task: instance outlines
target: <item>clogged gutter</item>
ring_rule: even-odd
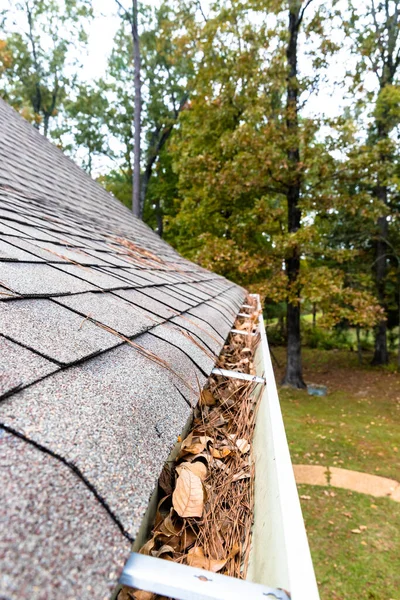
[[[200,394],[200,400],[194,411],[192,427],[188,436],[182,441],[179,453],[173,464],[166,464],[159,480],[160,498],[151,537],[141,549],[141,553],[245,579],[250,549],[251,528],[253,517],[253,491],[254,469],[251,453],[251,446],[258,402],[262,387],[252,382],[229,378],[213,374]],[[254,298],[250,297],[245,301],[251,308],[241,309],[251,317],[238,317],[233,328],[244,333],[230,335],[219,358],[217,367],[255,375],[253,360],[259,336],[254,334],[258,317],[257,307]],[[118,594],[118,600],[160,600],[164,597],[152,593],[123,587]]]

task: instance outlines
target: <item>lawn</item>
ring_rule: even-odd
[[[400,600],[400,505],[386,498],[374,498],[346,490],[300,485],[299,489],[304,517],[320,593],[322,600]],[[361,531],[356,534],[351,531]]]
[[[281,387],[279,391],[286,430],[293,463],[329,465],[371,473],[400,480],[400,374],[385,370],[358,365],[356,352],[312,350],[305,348],[303,353],[304,363],[304,377],[307,382],[328,385],[327,397],[311,397],[305,392]],[[301,485],[299,489],[307,529],[322,600],[375,599],[400,600],[400,504],[385,498],[374,498],[342,490]],[[284,348],[272,348],[280,364],[284,364]],[[282,368],[276,368],[277,382],[282,378]],[[352,533],[351,529],[359,529],[361,533]]]

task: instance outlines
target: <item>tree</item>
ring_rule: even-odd
[[[392,167],[396,150],[394,141],[391,137],[392,130],[399,122],[400,112],[398,108],[400,100],[400,89],[398,83],[398,76],[400,64],[400,35],[399,20],[400,0],[388,0],[376,4],[374,0],[370,0],[361,5],[349,1],[349,13],[345,21],[345,27],[353,42],[353,50],[358,58],[358,62],[354,76],[353,90],[364,93],[371,73],[375,75],[377,84],[373,94],[366,94],[368,102],[367,108],[374,104],[368,142],[370,155],[374,162],[375,181],[372,192],[381,209],[376,223],[375,244],[375,276],[377,293],[381,305],[387,309],[387,292],[388,258],[390,253],[388,245],[389,233],[389,223],[388,218],[391,208],[391,198],[393,191]],[[383,317],[376,328],[375,349],[373,364],[386,364],[388,360],[387,339],[387,319]]]
[[[163,207],[171,201],[172,189],[165,176],[167,171],[172,180],[176,180],[171,168],[171,162],[164,150],[167,142],[187,101],[189,85],[192,72],[190,59],[181,48],[175,30],[175,7],[165,3],[159,7],[143,9],[142,13],[143,31],[141,35],[141,68],[143,86],[142,135],[144,141],[141,162],[140,201],[140,215],[154,224],[155,216],[158,223],[157,229],[162,232]],[[132,35],[124,23],[117,33],[106,76],[110,109],[107,125],[110,136],[118,141],[118,150],[114,151],[113,156],[119,166],[102,178],[103,184],[126,203],[131,189],[131,178],[133,167],[131,158],[133,153],[133,130],[132,126],[134,111],[132,101],[134,72],[132,63],[133,49]],[[163,189],[162,199],[149,191],[152,185],[159,190]],[[163,180],[163,184],[150,181],[154,175]],[[168,200],[164,197],[167,191]]]
[[[176,22],[179,16],[176,6],[169,2],[161,4],[158,8],[148,12],[146,28],[142,36],[143,52],[143,69],[147,93],[144,124],[146,132],[146,145],[144,165],[141,186],[141,208],[142,214],[148,194],[150,181],[155,167],[160,160],[163,164],[157,169],[157,176],[165,180],[165,173],[169,173],[170,178],[175,179],[172,173],[170,161],[165,152],[165,147],[178,121],[179,115],[186,107],[189,97],[191,81],[193,77],[193,62],[184,45],[182,47],[180,35],[176,33]],[[163,211],[159,198],[154,198],[157,223],[157,229],[160,233],[163,229],[162,221]],[[163,195],[165,199],[165,185]]]
[[[302,293],[301,265],[305,254],[319,252],[315,214],[332,207],[331,185],[336,166],[329,144],[320,141],[320,132],[325,119],[300,115],[308,90],[315,88],[327,64],[327,56],[337,50],[326,31],[330,12],[323,6],[316,8],[305,23],[304,12],[311,2],[242,2],[221,3],[204,23],[199,24],[194,37],[197,41],[198,66],[188,109],[182,113],[173,143],[176,171],[179,177],[180,207],[175,218],[168,221],[167,235],[184,254],[263,294],[269,301],[287,301],[288,359],[285,383],[304,388],[301,370],[300,339],[300,313]],[[312,36],[317,42],[309,53],[316,74],[311,78],[299,75],[297,46],[301,31],[306,39]]]
[[[74,140],[67,145],[61,143],[64,151],[74,152],[76,159],[80,154],[82,167],[90,174],[92,174],[93,164],[93,157],[101,155],[111,155],[108,139],[108,132],[105,126],[108,122],[109,104],[106,94],[107,86],[102,79],[92,84],[80,84],[75,91],[75,99],[65,100],[64,115],[64,123],[53,132],[53,137],[57,136],[62,140],[66,138]]]
[[[72,68],[76,73],[78,67],[77,48],[82,49],[86,42],[86,35],[84,27],[91,15],[91,9],[89,0],[51,2],[50,0],[24,0],[26,1],[13,3],[5,14],[5,28],[10,30],[6,40],[7,47],[12,57],[12,64],[6,68],[0,81],[1,88],[0,92],[6,100],[32,122],[36,128],[41,129],[46,137],[49,133],[51,120],[56,116],[74,84],[76,77],[69,74]]]
[[[132,209],[133,213],[136,217],[141,218],[140,195],[141,148],[141,114],[142,106],[141,83],[141,67],[140,44],[138,28],[138,4],[137,0],[132,0],[132,12],[127,11],[118,0],[115,1],[123,12],[124,17],[128,20],[131,28],[133,55],[134,71],[134,139],[133,152],[134,156],[133,161],[132,201]]]
[[[305,11],[312,0],[308,0],[303,7],[303,0],[289,0],[289,34],[286,51],[288,68],[287,83],[286,114],[286,128],[289,141],[287,148],[287,158],[289,170],[294,176],[287,181],[287,189],[286,193],[288,217],[288,233],[295,233],[301,228],[301,209],[299,205],[300,201],[302,182],[302,170],[300,162],[299,115],[298,55],[298,38]],[[306,387],[302,377],[301,358],[300,303],[300,290],[298,285],[300,273],[300,248],[294,244],[291,252],[285,259],[288,286],[294,293],[294,299],[287,299],[287,329],[288,333],[287,346],[287,359],[286,372],[282,383],[300,388]]]

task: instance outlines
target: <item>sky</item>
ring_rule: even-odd
[[[83,62],[82,77],[87,80],[104,76],[107,66],[107,59],[111,52],[114,38],[121,21],[118,15],[117,4],[114,0],[95,0],[94,4],[95,16],[90,27],[87,54]],[[329,83],[322,85],[318,94],[312,94],[307,101],[303,116],[310,116],[319,115],[323,112],[328,117],[334,117],[341,113],[344,107],[350,100],[345,98],[339,83],[343,81],[345,71],[349,58],[347,49],[345,45],[345,40],[339,38],[334,40],[343,45],[343,51],[337,56],[330,66],[329,73]],[[104,157],[97,157],[94,162],[94,174],[98,175],[107,170],[113,165]],[[208,0],[202,0],[202,10],[207,14],[209,2]],[[147,0],[146,5],[157,5],[160,0]],[[129,7],[131,0],[120,0],[124,6]],[[323,0],[315,0],[315,4],[323,2]],[[322,136],[328,131],[321,131]],[[304,61],[301,62],[304,69]],[[340,0],[339,4],[345,0]]]
[[[88,30],[89,38],[86,55],[80,57],[83,65],[80,75],[80,79],[88,81],[104,76],[107,68],[107,60],[112,50],[113,40],[121,21],[118,11],[116,0],[93,0],[94,16]],[[344,79],[346,67],[351,61],[345,39],[340,39],[340,29],[333,27],[332,36],[343,48],[331,63],[329,69],[329,83],[323,84],[318,94],[311,95],[302,114],[306,116],[320,115],[322,113],[329,117],[333,117],[341,113],[345,105],[352,100],[344,97],[343,88],[339,85]],[[97,161],[96,174],[109,168],[108,161],[102,158]],[[0,8],[7,5],[15,7],[15,0],[0,0]],[[202,7],[205,13],[208,13],[209,0],[202,0]],[[147,5],[156,5],[160,0],[146,0]],[[130,7],[132,0],[120,0],[126,7]],[[310,8],[324,2],[324,0],[315,0]],[[304,73],[304,63],[300,50],[300,63]],[[338,7],[345,4],[345,0],[339,0]],[[305,73],[307,75],[307,66],[306,64]],[[16,28],[20,24],[16,23]]]
[[[85,79],[96,78],[103,76],[107,65],[107,57],[111,54],[113,39],[120,23],[115,0],[94,0],[95,17],[90,27],[89,36],[88,52],[82,73]],[[342,106],[346,103],[340,90],[337,85],[325,85],[318,96],[309,97],[307,110],[311,114],[319,114],[322,108],[328,116],[335,116],[340,110]],[[344,48],[342,54],[333,61],[329,71],[329,76],[332,83],[343,81],[345,67],[348,57],[347,49]],[[159,0],[147,0],[146,5],[157,5]],[[208,0],[202,0],[202,7],[207,11]],[[121,0],[122,4],[129,8],[130,0]]]

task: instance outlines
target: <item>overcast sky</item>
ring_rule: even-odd
[[[107,67],[107,60],[112,50],[113,40],[121,21],[115,0],[96,0],[93,2],[95,15],[89,27],[89,41],[86,56],[81,57],[83,65],[80,77],[84,80],[89,80],[104,77]],[[350,99],[345,100],[343,89],[340,84],[344,79],[346,66],[351,59],[339,23],[334,23],[331,37],[341,45],[342,49],[331,62],[328,74],[329,82],[322,85],[318,94],[312,94],[308,100],[303,115],[310,116],[325,114],[326,116],[333,117],[341,113],[345,104],[349,103]],[[300,49],[300,68],[306,75],[310,65],[305,64],[304,58]],[[319,3],[323,4],[325,0],[315,0],[309,9],[310,14]],[[208,12],[209,0],[202,0],[202,6],[205,12]],[[15,0],[0,0],[0,7],[9,2],[12,7]],[[131,8],[131,0],[120,0],[127,8]],[[145,4],[152,5],[158,4],[160,0],[147,0]],[[343,6],[343,11],[347,0],[339,0],[337,7]],[[103,165],[104,159],[98,161]],[[26,27],[25,23],[21,26]]]

